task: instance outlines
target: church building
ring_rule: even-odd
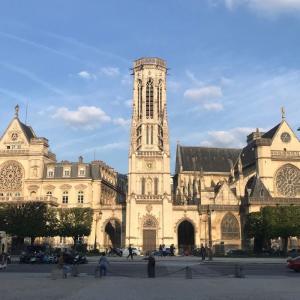
[[[57,163],[55,154],[50,151],[47,139],[36,135],[31,127],[20,121],[17,106],[15,115],[0,139],[0,202],[14,203],[38,200],[63,208],[70,207],[92,207],[94,214],[91,234],[85,240],[89,248],[126,247],[130,245],[141,249],[144,253],[158,248],[161,243],[167,246],[174,244],[179,253],[192,250],[202,244],[210,247],[215,251],[245,247],[243,227],[247,213],[257,211],[263,206],[290,205],[300,205],[300,143],[298,137],[287,122],[283,111],[281,122],[266,132],[256,131],[248,135],[245,147],[241,149],[186,146],[177,144],[175,173],[171,176],[169,135],[167,105],[167,66],[165,61],[159,58],[147,57],[134,61],[133,70],[133,104],[129,150],[128,175],[122,175],[102,161],[87,162],[80,156],[77,162],[62,161]],[[49,241],[58,246],[66,245],[68,240],[57,237]],[[290,241],[297,246],[298,240]]]

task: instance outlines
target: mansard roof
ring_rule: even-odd
[[[176,157],[176,173],[179,173],[182,167],[182,171],[195,171],[212,172],[230,172],[231,167],[233,166],[239,155],[242,149],[230,148],[225,148],[203,147],[198,147],[182,146],[178,145]]]

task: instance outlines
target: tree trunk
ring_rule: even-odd
[[[31,237],[31,245],[34,245],[35,237]]]
[[[284,256],[288,255],[287,254],[288,241],[288,237],[282,237],[282,247],[284,248],[282,248]]]

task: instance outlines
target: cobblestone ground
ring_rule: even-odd
[[[142,300],[155,299],[159,300],[182,299],[235,299],[239,300],[248,299],[299,299],[300,291],[299,278],[290,278],[277,276],[265,278],[261,276],[241,278],[203,278],[185,279],[185,277],[172,277],[148,279],[149,278],[108,277],[100,279],[82,274],[78,277],[69,277],[66,279],[58,278],[54,280],[50,278],[49,274],[15,273],[0,273],[0,300],[25,299],[67,299],[78,300],[76,299],[103,300],[109,299],[118,300]]]

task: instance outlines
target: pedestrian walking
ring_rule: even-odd
[[[148,277],[150,278],[154,278],[155,276],[155,259],[153,255],[151,254],[148,258],[148,263],[147,267]]]
[[[203,245],[202,243],[201,245],[200,252],[202,259],[202,261],[204,261],[206,256],[206,250],[204,246]]]
[[[133,259],[133,250],[131,246],[132,245],[129,245],[128,249],[129,255],[128,253],[127,260],[130,256],[132,261]]]
[[[170,255],[173,256],[174,256],[175,252],[175,249],[174,244],[171,244],[170,247]]]
[[[96,268],[95,273],[96,277],[97,276],[98,271],[101,279],[102,276],[106,276],[107,272],[107,267],[108,269],[109,262],[104,251],[103,253],[102,251],[101,256],[99,260],[98,265]]]
[[[162,246],[162,254],[164,258],[166,255],[166,248],[164,243]]]

